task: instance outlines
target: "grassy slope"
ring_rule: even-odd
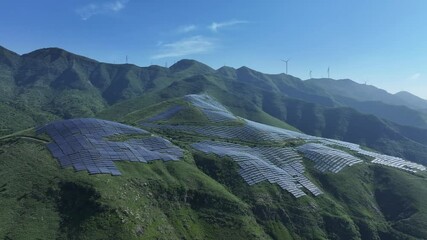
[[[275,239],[359,239],[400,239],[425,238],[426,234],[424,230],[427,223],[423,220],[427,217],[427,204],[420,202],[427,191],[423,186],[424,178],[418,177],[392,169],[364,164],[344,170],[338,174],[322,174],[311,169],[311,178],[321,186],[325,194],[317,198],[308,197],[296,200],[275,185],[263,183],[250,187],[241,179],[237,173],[238,168],[231,160],[219,159],[214,156],[200,154],[195,157],[199,168],[218,181],[226,186],[230,191],[250,205],[260,225]],[[387,214],[396,214],[405,217],[400,219],[391,219]],[[395,178],[392,182],[377,181],[384,178],[388,179]],[[410,206],[400,206],[401,201]],[[390,195],[384,196],[384,191]],[[413,223],[414,227],[407,227]],[[396,184],[401,182],[405,184]]]
[[[15,239],[40,238],[103,239],[107,238],[122,239],[182,239],[360,239],[377,239],[381,238],[400,239],[414,237],[427,238],[426,228],[427,206],[423,200],[427,193],[425,187],[425,176],[412,175],[393,169],[365,164],[346,169],[338,174],[321,174],[313,169],[310,162],[306,162],[310,178],[318,184],[326,194],[316,198],[309,196],[297,200],[278,186],[265,182],[251,186],[247,185],[239,175],[237,164],[229,159],[221,159],[214,156],[187,152],[183,161],[165,163],[158,161],[148,164],[122,162],[116,164],[124,175],[117,177],[106,175],[89,175],[84,172],[75,173],[72,169],[61,169],[45,148],[43,141],[36,141],[18,136],[32,136],[31,132],[27,131],[0,140],[0,237]],[[143,116],[137,111],[122,120],[135,124],[147,113],[180,102],[176,99],[145,110]],[[188,150],[188,138],[175,137],[174,143]]]
[[[426,234],[422,231],[406,230],[402,226],[401,219],[390,219],[387,215],[395,209],[384,208],[384,204],[391,204],[394,208],[399,209],[403,198],[409,198],[404,203],[413,207],[406,207],[396,211],[408,217],[406,221],[417,225],[420,230],[426,223],[419,219],[426,217],[427,204],[419,202],[423,197],[415,199],[417,195],[415,191],[427,193],[423,187],[425,180],[424,175],[416,176],[390,168],[367,164],[363,164],[345,170],[338,174],[322,174],[316,171],[312,167],[308,168],[313,180],[327,193],[319,198],[309,198],[302,200],[295,200],[277,186],[265,183],[249,187],[238,174],[238,166],[230,160],[224,159],[219,159],[213,155],[207,155],[196,153],[195,157],[197,166],[214,179],[226,186],[228,190],[247,203],[251,208],[257,221],[270,236],[277,239],[301,238],[306,239],[318,238],[339,239],[377,239],[381,238],[396,239],[409,238],[413,236],[421,238]],[[151,115],[150,108],[129,115],[124,118],[130,123],[137,118],[133,117]],[[154,109],[158,110],[175,103],[174,100],[157,105]],[[172,139],[185,141],[178,143],[184,146],[189,138],[181,138],[174,133]],[[395,194],[392,199],[383,196],[383,188]],[[385,181],[377,181],[384,178],[394,178],[393,183]],[[406,183],[395,187],[396,182]],[[408,185],[414,191],[407,192]],[[305,164],[311,166],[310,161]]]
[[[237,115],[254,121],[261,122],[275,126],[298,131],[296,128],[266,113],[257,103],[261,101],[262,97],[262,93],[254,92],[251,93],[251,88],[245,84],[242,87],[240,84],[231,86],[233,90],[228,91],[224,84],[231,84],[223,81],[225,80],[214,76],[200,75],[176,81],[167,88],[152,92],[140,97],[116,104],[104,111],[100,112],[97,116],[103,118],[115,120],[119,120],[128,114],[134,114],[138,111],[140,116],[145,114],[154,115],[151,111],[141,110],[142,109],[163,101],[172,100],[188,94],[201,93],[206,93],[213,97],[226,106],[229,110]],[[232,93],[238,89],[240,89],[237,94]]]
[[[119,163],[118,167],[125,175],[118,177],[103,175],[89,175],[84,172],[75,173],[72,169],[60,169],[57,163],[50,155],[43,144],[26,139],[10,138],[2,142],[0,150],[0,237],[7,239],[44,239],[48,238],[87,239],[135,239],[139,238],[148,239],[155,237],[162,239],[209,239],[231,237],[235,239],[263,239],[267,237],[261,228],[257,225],[246,204],[230,193],[222,186],[198,170],[192,161],[191,155],[187,155],[184,161],[166,163],[156,162],[151,164]],[[239,231],[234,231],[238,225]]]

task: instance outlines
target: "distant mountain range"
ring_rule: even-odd
[[[363,113],[372,114],[385,119],[404,125],[426,128],[426,116],[425,112],[427,104],[427,101],[407,92],[400,92],[395,94],[391,94],[383,90],[370,85],[360,84],[347,79],[345,80],[321,79],[311,79],[306,81],[310,85],[320,88],[327,92],[334,97],[335,100],[344,106],[349,106]]]

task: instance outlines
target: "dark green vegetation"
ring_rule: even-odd
[[[322,174],[312,168],[312,163],[307,161],[308,177],[326,193],[316,198],[310,196],[296,199],[278,186],[265,182],[251,186],[247,185],[238,173],[238,166],[231,160],[191,151],[187,144],[195,138],[185,135],[168,135],[173,142],[187,151],[182,161],[165,163],[158,161],[148,164],[122,162],[117,164],[123,176],[94,175],[61,168],[45,147],[47,136],[34,136],[32,130],[17,132],[54,119],[95,116],[138,126],[139,122],[155,115],[175,104],[186,104],[180,97],[192,93],[209,93],[237,115],[253,120],[285,128],[297,128],[305,133],[359,143],[382,152],[426,163],[427,132],[422,107],[423,101],[406,94],[386,95],[374,99],[366,98],[376,91],[360,95],[368,86],[352,83],[352,88],[360,87],[357,93],[340,95],[333,82],[327,87],[287,75],[267,75],[244,67],[237,69],[226,67],[216,70],[192,60],[183,60],[168,68],[153,66],[143,68],[128,64],[118,65],[102,63],[58,49],[43,49],[21,56],[0,47],[0,237],[6,239],[342,239],[427,239],[427,200],[426,173],[411,174],[390,168],[365,163],[349,168],[337,174]],[[190,108],[167,123],[191,122],[203,125],[207,118],[196,109]],[[119,141],[134,136],[123,136],[113,139]],[[357,111],[377,114],[377,116],[363,114]],[[375,109],[362,110],[371,104]],[[406,110],[405,119],[399,118]]]

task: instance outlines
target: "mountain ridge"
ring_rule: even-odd
[[[38,49],[21,55],[14,52],[0,45],[0,56],[4,56],[7,52],[8,55],[12,54],[13,55],[22,57],[23,56],[38,58],[41,56],[47,57],[51,55],[55,55],[56,57],[63,56],[70,56],[85,59],[94,62],[101,63],[109,65],[127,65],[126,63],[121,64],[105,63],[79,54],[75,54],[62,48],[54,47],[50,47]],[[403,95],[415,97],[423,100],[425,100],[413,94],[406,91],[401,91],[394,94],[391,94],[384,90],[371,85],[361,84],[354,81],[350,79],[337,79],[320,78],[316,79],[310,79],[304,80],[305,82],[324,81],[333,81],[337,83],[343,82],[350,83],[354,86],[359,86],[364,85],[371,88],[385,92],[391,95]],[[194,65],[204,66],[212,70],[215,70],[210,67],[196,60],[192,59],[182,59],[173,64],[170,68],[173,69],[173,65],[178,64],[178,65],[182,64],[190,62]],[[236,69],[228,66],[223,66],[214,71],[217,71],[224,67],[234,70],[243,69],[249,69],[255,72],[260,73],[265,75],[269,75],[273,76],[282,75],[286,76],[286,74],[270,74],[262,73],[244,66],[240,67]],[[138,66],[133,64],[128,64],[133,65],[139,68],[145,68],[149,67]],[[155,66],[162,67],[157,65],[152,65]]]
[[[327,89],[317,88],[293,76],[282,74],[266,74],[244,67],[238,69],[228,68],[213,69],[194,60],[182,60],[170,67],[178,72],[159,66],[140,67],[128,64],[115,65],[102,63],[89,59],[77,57],[63,50],[55,48],[36,51],[33,56],[48,55],[47,61],[54,60],[53,64],[48,64],[36,58],[24,58],[32,61],[22,63],[18,70],[5,67],[6,73],[1,80],[3,84],[0,106],[5,112],[3,119],[0,134],[6,135],[31,126],[35,123],[41,124],[55,119],[81,117],[91,117],[99,115],[113,120],[118,113],[125,115],[130,112],[157,102],[188,94],[205,92],[214,96],[237,113],[251,120],[281,125],[281,121],[295,125],[307,133],[322,136],[345,138],[339,124],[335,126],[329,124],[325,131],[324,120],[332,118],[320,115],[334,112],[332,116],[346,115],[344,110],[335,108],[348,106],[340,104],[344,101],[328,93]],[[401,156],[415,154],[417,161],[425,156],[418,150],[425,144],[422,135],[425,131],[418,131],[414,128],[396,127],[396,133],[406,146],[413,140],[415,148],[409,151],[402,147],[387,150],[389,154]],[[422,117],[411,109],[405,118],[405,123],[389,117],[402,125],[425,127]],[[13,114],[28,120],[21,126],[13,120]],[[351,102],[351,106],[356,107],[360,104],[359,110],[368,105],[373,106],[373,104],[364,102]],[[390,108],[392,112],[400,108],[392,105],[379,105],[380,109]],[[350,137],[345,140],[363,144],[362,137],[356,138]],[[385,129],[389,129],[386,122],[374,121]],[[369,136],[369,132],[357,127],[364,135]],[[304,124],[295,120],[299,118],[304,115]],[[385,149],[387,144],[382,144],[378,149]],[[317,107],[310,107],[310,103],[315,103]],[[337,132],[337,135],[327,135],[332,132]],[[360,115],[361,120],[369,116]],[[76,59],[70,62],[68,58]],[[326,110],[332,107],[336,110]]]
[[[337,80],[325,78],[321,78],[317,79],[303,80],[311,85],[326,89],[331,92],[331,94],[355,99],[361,101],[380,101],[387,104],[398,105],[403,105],[418,110],[420,104],[414,104],[401,98],[402,94],[409,96],[415,99],[420,102],[427,104],[427,101],[415,95],[405,92],[409,94],[404,94],[405,91],[401,91],[400,93],[392,94],[384,90],[374,86],[358,83],[350,79],[339,79]]]

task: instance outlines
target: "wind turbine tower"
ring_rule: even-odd
[[[286,74],[288,74],[288,63],[290,59],[285,60],[283,59],[282,59],[283,63],[284,61],[286,65]]]
[[[309,74],[310,79],[312,79],[312,69],[311,71],[310,69]]]
[[[330,78],[330,67],[328,67],[327,72],[328,78]]]

